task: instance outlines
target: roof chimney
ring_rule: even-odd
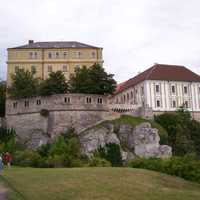
[[[28,44],[33,44],[34,42],[34,40],[30,40],[29,39]]]

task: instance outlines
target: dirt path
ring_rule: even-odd
[[[6,199],[7,195],[7,191],[9,191],[5,188],[6,187],[2,185],[4,184],[0,183],[0,200],[6,200],[7,198]]]

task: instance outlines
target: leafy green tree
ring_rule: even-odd
[[[173,113],[165,113],[161,115],[157,116],[155,116],[155,121],[159,123],[167,131],[168,135],[168,144],[172,147],[173,153],[174,155],[181,156],[185,155],[189,153],[195,153],[200,156],[200,123],[192,119],[191,116],[189,112],[183,109],[179,109],[177,112]]]
[[[40,92],[39,90],[40,95],[45,96],[56,94],[60,94],[67,93],[68,91],[68,85],[67,83],[64,75],[63,72],[59,71],[55,72],[51,72],[49,75],[49,78],[48,78],[41,83],[40,88]]]
[[[16,74],[13,74],[11,78],[12,78],[12,82],[11,86],[8,89],[9,96],[14,99],[23,98],[27,98],[37,96],[38,92],[39,84],[39,79],[38,79],[34,77],[34,73],[20,69],[21,70],[17,70]]]
[[[4,117],[5,115],[5,108],[6,94],[6,83],[2,81],[0,83],[0,117]]]
[[[115,90],[116,86],[116,82],[113,78],[114,75],[112,74],[108,74],[101,65],[97,64],[95,64],[89,68],[85,67],[85,66],[82,68],[76,70],[75,75],[72,76],[70,80],[70,91],[73,93],[102,94],[112,94]]]

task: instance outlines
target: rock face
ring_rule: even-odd
[[[135,156],[148,158],[152,157],[161,158],[166,158],[171,157],[172,153],[171,147],[164,145],[159,145],[160,138],[157,129],[151,127],[151,123],[142,123],[134,127],[130,125],[124,125],[126,124],[118,125],[113,125],[112,123],[108,123],[85,131],[79,135],[81,144],[82,144],[83,153],[90,156],[100,147],[104,147],[107,143],[114,143],[120,145],[121,151],[122,156],[123,160],[130,160],[135,158]]]

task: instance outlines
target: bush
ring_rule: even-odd
[[[16,151],[14,154],[13,160],[13,164],[20,166],[26,167],[30,166],[35,167],[37,167],[41,165],[41,156],[35,151],[30,150],[27,150],[23,151]]]
[[[111,163],[105,159],[96,157],[93,157],[89,162],[89,166],[92,167],[110,167],[111,165]]]
[[[0,128],[0,152],[8,152],[13,153],[16,149],[16,137],[15,130],[13,129]]]
[[[118,144],[110,143],[108,145],[107,143],[104,147],[100,147],[97,152],[96,154],[100,157],[105,159],[111,163],[113,165],[111,166],[119,167],[117,166],[122,166],[123,162],[122,164],[122,158],[121,154],[120,147]]]
[[[187,180],[194,181],[200,183],[200,161],[193,155],[187,155],[183,157],[171,157],[173,158],[167,160],[157,159],[149,158],[151,159],[142,159],[142,158],[130,161],[128,165],[129,167],[147,169],[152,170],[160,172],[165,173],[183,178]]]
[[[167,113],[167,112],[161,115],[157,116],[154,117],[156,122],[158,123],[167,130],[168,136],[168,144],[172,147],[173,153],[173,155],[178,156],[183,156],[190,153],[196,153],[200,158],[200,133],[199,135],[200,129],[200,123],[192,119],[189,112],[183,109],[181,109],[174,113]]]

